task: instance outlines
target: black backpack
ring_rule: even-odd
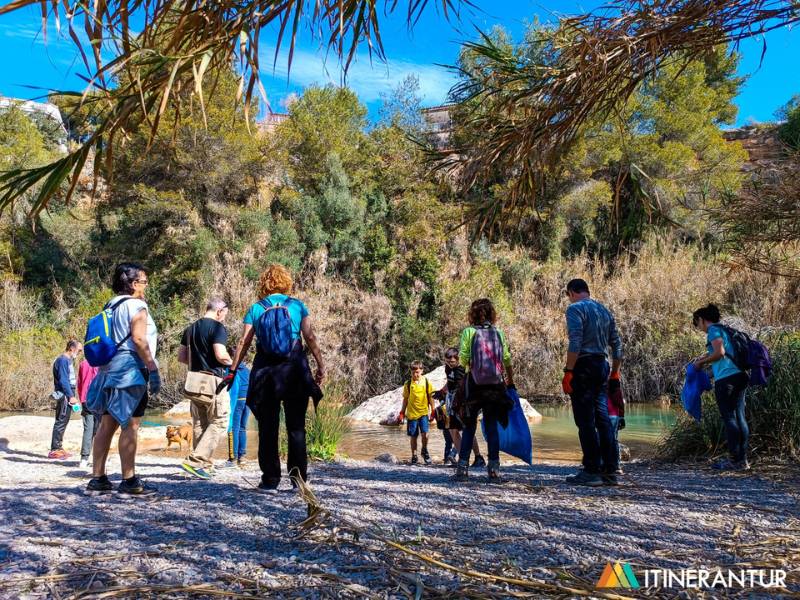
[[[750,370],[752,366],[749,359],[751,343],[751,338],[745,333],[726,325],[720,325],[726,334],[733,348],[733,354],[730,358],[740,370],[746,372]]]

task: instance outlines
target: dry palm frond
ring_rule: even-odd
[[[480,67],[462,73],[462,81],[452,92],[470,108],[464,122],[473,130],[483,132],[477,141],[433,156],[437,169],[456,173],[462,189],[469,189],[500,169],[515,181],[507,197],[478,208],[479,226],[485,228],[523,208],[536,208],[550,174],[578,138],[584,126],[602,121],[623,105],[643,81],[655,74],[666,61],[674,60],[685,66],[719,45],[733,43],[800,21],[800,10],[795,0],[619,0],[596,12],[562,20],[558,28],[543,43],[549,45],[548,60],[532,59],[509,52],[485,36],[481,42],[467,45]]]
[[[126,133],[146,122],[154,137],[168,108],[175,110],[176,118],[189,107],[181,103],[181,94],[194,94],[202,110],[205,75],[235,62],[241,75],[238,97],[244,103],[246,119],[256,92],[266,101],[266,95],[259,81],[259,44],[262,34],[274,36],[275,58],[286,41],[290,69],[300,25],[306,25],[324,47],[334,50],[346,72],[360,44],[367,44],[370,57],[385,58],[378,20],[398,7],[397,0],[364,0],[254,0],[242,3],[171,0],[99,0],[91,3],[81,0],[14,0],[0,7],[0,15],[38,5],[41,9],[44,32],[52,19],[58,31],[65,22],[67,32],[80,51],[89,83],[77,107],[90,102],[98,123],[95,131],[79,148],[58,161],[37,169],[9,171],[0,178],[0,212],[27,192],[35,190],[33,213],[40,211],[55,194],[70,196],[94,147],[96,175],[102,167],[109,176],[113,160],[111,151],[115,139],[124,139]],[[412,26],[428,4],[428,0],[408,0],[407,23]],[[446,17],[458,10],[462,0],[436,0]]]
[[[769,169],[753,173],[739,193],[729,195],[719,209],[714,211],[715,220],[720,224],[729,242],[733,264],[771,274],[789,277],[800,277],[800,152],[796,152],[786,160]]]

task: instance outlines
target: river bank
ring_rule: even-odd
[[[190,479],[179,471],[177,458],[148,454],[140,458],[138,473],[160,489],[157,499],[124,501],[115,496],[91,499],[82,494],[87,474],[77,469],[77,459],[54,463],[38,452],[23,449],[30,440],[9,439],[0,423],[0,504],[0,596],[7,598],[131,597],[148,592],[166,597],[266,595],[284,597],[421,597],[508,597],[517,591],[535,595],[603,595],[594,587],[607,561],[628,561],[636,573],[647,567],[679,568],[754,565],[787,569],[789,589],[800,592],[796,569],[800,548],[800,515],[796,471],[783,480],[764,467],[747,474],[715,475],[703,465],[659,465],[642,462],[629,463],[619,488],[572,488],[563,482],[575,465],[547,463],[503,468],[504,486],[487,485],[484,472],[475,472],[470,483],[454,485],[448,467],[415,467],[349,460],[311,465],[312,520],[303,527],[310,505],[285,482],[278,493],[266,495],[255,492],[259,472],[253,463],[246,469],[221,470],[211,483]],[[649,597],[675,597],[677,590],[649,590]],[[644,590],[606,590],[624,596],[643,596]],[[119,474],[118,457],[112,454],[109,472]]]

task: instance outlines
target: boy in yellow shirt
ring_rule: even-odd
[[[431,459],[427,448],[428,440],[429,425],[434,411],[433,387],[427,379],[422,376],[423,366],[421,362],[415,360],[411,365],[411,379],[404,384],[403,391],[403,404],[398,418],[400,422],[407,416],[407,433],[410,438],[410,443],[412,454],[411,464],[418,464],[417,449],[417,438],[421,433],[422,441],[422,448],[421,453],[425,464],[431,464]]]

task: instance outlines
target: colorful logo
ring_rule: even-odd
[[[596,587],[601,588],[620,588],[638,589],[640,586],[632,569],[629,564],[617,562],[613,567],[608,562],[602,573]]]

